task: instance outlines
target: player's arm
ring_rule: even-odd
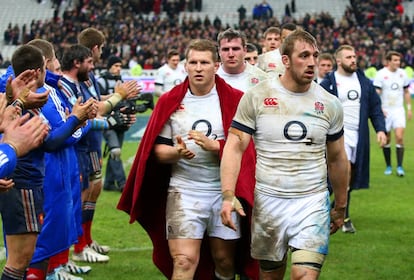
[[[404,98],[407,111],[407,116],[408,120],[411,120],[412,116],[411,98],[411,95],[409,91],[408,86],[404,88]]]
[[[231,127],[224,148],[221,160],[220,171],[222,189],[223,201],[221,213],[222,223],[228,227],[237,230],[231,216],[231,212],[236,210],[241,215],[245,215],[244,211],[235,196],[235,190],[238,177],[240,172],[242,157],[244,152],[248,146],[251,139],[251,135],[238,129]]]
[[[100,101],[98,105],[98,113],[101,117],[112,111],[119,102],[124,99],[132,98],[136,97],[139,93],[141,89],[138,85],[136,80],[130,80],[122,83],[118,81],[115,86],[114,93],[108,98],[104,101]]]
[[[327,141],[327,158],[329,178],[332,185],[334,195],[335,205],[334,209],[331,210],[331,234],[334,233],[343,225],[345,216],[345,211],[347,204],[347,191],[349,184],[349,176],[350,172],[349,167],[349,162],[347,158],[344,146],[344,139],[343,135],[336,140],[332,141]]]
[[[177,143],[174,145],[171,140],[162,137],[158,137],[154,146],[154,153],[159,162],[168,164],[172,164],[178,162],[181,158],[190,159],[194,158],[195,153],[188,149],[185,143],[180,136],[176,136]]]

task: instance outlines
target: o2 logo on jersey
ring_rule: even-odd
[[[306,137],[308,132],[307,128],[306,128],[305,124],[299,121],[290,121],[284,126],[283,133],[285,138],[291,141],[303,143],[307,144],[305,145],[310,145],[314,144],[312,138]]]
[[[278,105],[277,98],[272,98],[268,97],[270,98],[265,98],[263,102],[264,106],[267,107],[276,107]]]
[[[349,92],[348,90],[347,98],[348,96],[348,100],[352,100],[353,101],[358,99],[359,98],[359,94],[358,91],[354,90],[350,90]]]
[[[283,132],[286,139],[293,141],[298,141],[303,140],[306,136],[307,132],[307,128],[306,127],[302,122],[298,121],[289,121],[285,126]]]
[[[398,90],[399,86],[398,83],[392,83],[391,85],[391,89],[394,90]]]
[[[316,114],[318,114],[319,115],[324,113],[324,104],[322,102],[316,101],[314,105],[314,107]]]
[[[211,135],[212,140],[216,140],[218,136],[215,134],[211,134],[212,131],[212,127],[211,123],[207,120],[203,119],[199,120],[198,120],[192,124],[192,130],[203,131],[205,131],[206,129],[204,128],[207,128],[207,132],[206,131],[205,136],[209,137]],[[199,127],[199,129],[196,128]]]

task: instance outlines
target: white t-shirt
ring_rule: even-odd
[[[338,93],[338,97],[343,106],[344,112],[344,129],[346,130],[359,131],[360,108],[361,90],[361,86],[356,73],[354,73],[350,76],[344,76],[335,71],[334,75],[336,80]]]
[[[239,104],[232,126],[253,135],[257,153],[256,176],[256,191],[267,195],[281,197],[297,197],[327,191],[326,142],[329,135],[335,139],[342,133],[343,125],[343,110],[339,100],[313,81],[308,92],[300,93],[294,93],[285,89],[280,82],[279,77],[267,80],[248,90],[243,96]]]
[[[195,157],[192,160],[182,159],[173,165],[172,177],[170,181],[170,186],[180,189],[188,189],[208,191],[220,191],[221,187],[220,181],[219,162],[219,155],[217,152],[205,151],[192,140],[188,140],[188,131],[193,130],[201,131],[207,136],[215,140],[219,140],[224,139],[224,133],[220,103],[218,94],[215,87],[209,94],[202,96],[197,96],[193,95],[188,90],[178,109],[178,110],[171,115],[170,118],[164,126],[159,136],[172,140],[176,144],[175,136],[180,135],[185,143],[188,149],[195,153]]]

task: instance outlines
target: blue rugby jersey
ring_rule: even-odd
[[[101,154],[101,147],[102,143],[103,135],[101,130],[90,130],[81,140],[77,146],[78,151],[86,152],[93,152],[97,151],[100,156]],[[90,98],[94,98],[99,101],[101,100],[99,88],[98,84],[95,77],[91,71],[89,74],[89,80],[85,82],[80,83],[81,87],[81,91],[83,95],[84,100],[88,100]]]
[[[46,138],[40,147],[31,151],[26,155],[19,158],[18,159],[16,167],[10,178],[12,178],[16,184],[16,187],[25,188],[42,187],[45,173],[44,153],[48,151],[54,151],[60,148],[64,145],[66,140],[72,133],[76,126],[78,126],[80,122],[76,117],[72,116],[67,119],[66,125],[56,128],[51,128]],[[47,86],[43,86],[36,91],[40,93],[50,89],[50,94],[52,95],[56,94],[56,90]],[[39,109],[27,111],[32,115],[38,115],[42,117],[46,123],[48,121]],[[22,113],[25,114],[26,110]]]

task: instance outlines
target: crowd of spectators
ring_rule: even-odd
[[[162,13],[150,13],[148,6],[137,5],[137,0],[100,0],[90,1],[84,0],[75,8],[64,11],[61,17],[56,16],[50,20],[42,21],[33,20],[30,26],[22,26],[21,44],[38,37],[54,43],[58,56],[65,47],[75,43],[78,32],[87,27],[94,27],[104,32],[107,38],[107,42],[103,55],[103,64],[97,67],[105,65],[107,57],[113,54],[121,56],[126,67],[131,60],[137,62],[145,69],[156,69],[166,61],[167,49],[176,48],[183,54],[188,42],[195,38],[210,38],[215,40],[218,33],[229,27],[234,27],[246,33],[249,42],[257,45],[260,49],[263,32],[270,26],[278,26],[286,22],[292,22],[303,27],[317,38],[321,51],[326,52],[333,52],[340,44],[349,44],[355,47],[362,66],[369,66],[382,67],[383,58],[386,52],[391,49],[405,54],[404,63],[412,66],[414,62],[414,37],[413,31],[414,21],[405,14],[400,0],[385,0],[361,1],[351,0],[341,20],[337,21],[327,12],[315,14],[306,13],[304,17],[296,18],[294,13],[285,14],[281,19],[274,17],[257,18],[246,17],[242,18],[237,26],[224,25],[218,16],[213,19],[208,16],[202,18],[186,13],[180,19],[179,13],[188,9],[188,3],[198,3],[198,1],[155,0],[142,2],[150,2],[153,11],[158,9],[155,5],[161,5],[160,10],[166,5],[178,5],[172,14],[170,11],[167,17]]]

